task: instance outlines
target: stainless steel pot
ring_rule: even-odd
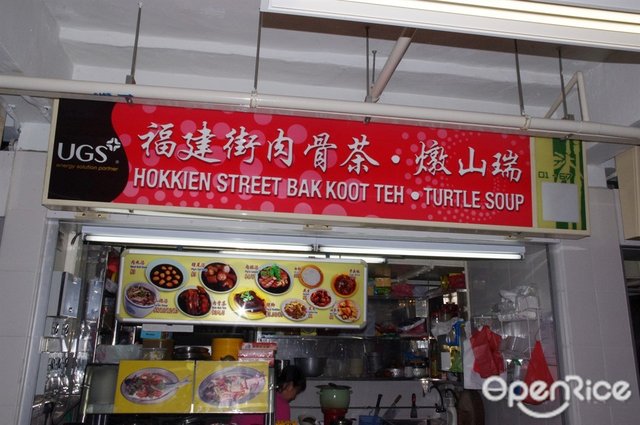
[[[294,364],[299,367],[306,377],[315,377],[320,376],[323,372],[326,365],[327,359],[326,357],[295,357],[294,360]]]

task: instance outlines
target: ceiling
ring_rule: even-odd
[[[398,27],[286,15],[264,14],[260,19],[260,0],[149,0],[142,5],[138,45],[134,73],[136,83],[142,85],[180,87],[249,93],[255,88],[259,93],[364,102],[369,84],[375,81],[403,29]],[[640,54],[577,46],[561,46],[536,42],[421,29],[416,32],[408,49],[381,96],[379,103],[514,115],[544,116],[561,92],[560,64],[565,84],[577,70],[587,74],[605,63],[640,64]],[[16,51],[16,44],[5,35],[0,40],[0,74],[124,83],[131,72],[139,4],[130,0],[25,0],[34,10],[15,18],[26,22],[28,30],[51,43],[57,66],[37,66],[27,53]],[[19,122],[49,122],[49,100],[5,95],[11,118]],[[597,161],[607,161],[618,146],[597,151]],[[568,113],[581,119],[573,94],[568,100]],[[4,5],[0,9],[17,11],[20,7]],[[518,90],[518,74],[521,78],[522,98]],[[562,117],[562,106],[554,117]]]

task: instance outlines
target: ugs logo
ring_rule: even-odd
[[[109,152],[114,152],[122,147],[121,143],[115,136],[107,141],[104,145],[94,146],[87,144],[77,145],[74,143],[67,145],[60,143],[57,150],[57,157],[63,161],[69,161],[75,159],[81,162],[87,163],[88,162],[103,163],[107,161]]]

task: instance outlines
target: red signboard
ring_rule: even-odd
[[[55,131],[53,135],[47,200],[97,202],[121,205],[206,210],[213,214],[228,215],[232,212],[299,214],[359,220],[398,220],[418,224],[446,223],[506,227],[533,227],[531,142],[528,136],[331,119],[117,103],[60,100]]]

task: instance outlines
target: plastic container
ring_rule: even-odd
[[[221,360],[237,360],[239,351],[242,344],[244,342],[242,338],[213,338],[211,344],[211,359],[216,361]]]
[[[152,347],[154,348],[143,348],[142,352],[142,356],[143,360],[170,360],[171,358],[168,352],[167,348]]]
[[[358,424],[361,425],[382,425],[382,418],[378,416],[359,415],[358,420]]]
[[[162,360],[170,360],[173,358],[174,342],[172,339],[144,339],[142,343],[143,349],[143,356],[152,349],[164,350],[164,354]]]
[[[125,345],[98,345],[96,349],[95,358],[95,363],[103,363],[116,364],[123,360],[137,360],[142,358],[142,346],[138,344],[129,344]]]

